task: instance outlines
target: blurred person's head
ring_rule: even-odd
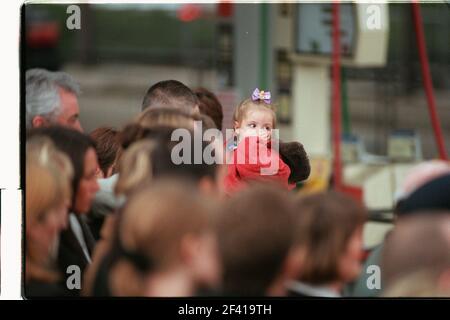
[[[446,272],[437,278],[433,272],[427,271],[419,271],[402,277],[382,292],[382,297],[396,298],[401,297],[427,298],[442,297],[450,298],[450,271]]]
[[[409,194],[409,195],[398,201],[395,208],[396,217],[400,220],[404,217],[417,214],[421,214],[425,212],[428,214],[445,210],[450,210],[450,198],[449,194],[450,186],[450,173],[445,174],[441,174],[420,186]]]
[[[71,212],[78,214],[83,214],[88,212],[90,208],[95,195],[99,188],[96,176],[96,171],[98,166],[97,157],[95,150],[95,144],[89,136],[74,130],[58,126],[41,128],[30,131],[29,137],[40,136],[45,136],[51,139],[54,144],[59,150],[67,155],[70,160],[73,167],[74,173],[72,181],[72,186],[73,194],[71,206]]]
[[[79,120],[79,109],[78,96],[80,92],[79,85],[69,74],[62,72],[53,72],[43,69],[31,69],[26,72],[26,125],[28,129],[58,124],[72,128],[76,130],[83,131]]]
[[[195,94],[185,85],[179,81],[175,80],[164,80],[152,85],[145,94],[142,105],[142,110],[149,108],[170,108],[182,110],[188,112],[198,112],[198,100]]]
[[[296,280],[314,286],[329,286],[339,292],[344,284],[352,281],[360,274],[363,245],[363,225],[368,217],[365,209],[348,196],[335,192],[327,192],[303,197],[298,199],[296,205],[294,241],[293,246],[297,249],[301,259],[299,274]]]
[[[174,129],[179,128],[185,128],[189,130],[194,130],[196,120],[200,120],[195,116],[188,112],[176,109],[160,108],[149,108],[140,113],[134,121],[125,126],[121,133],[119,138],[123,149],[125,149],[133,143],[141,139],[147,135],[149,131],[154,131],[155,128],[164,127],[169,127]]]
[[[408,217],[401,220],[387,238],[384,244],[381,263],[383,292],[391,296],[395,295],[402,296],[412,296],[418,291],[425,290],[432,295],[450,294],[450,211],[444,211],[432,215],[424,213]],[[405,287],[405,280],[413,280],[418,277],[422,282]]]
[[[172,141],[173,128],[167,127],[161,127],[147,130],[144,136],[139,141],[135,142],[128,147],[122,156],[119,163],[119,178],[117,182],[115,191],[119,195],[127,195],[156,179],[168,177],[193,181],[201,191],[207,194],[221,194],[222,168],[219,164],[206,162],[203,157],[196,162],[194,148],[196,147],[192,138],[183,146],[189,150],[180,150],[180,141]],[[202,156],[210,145],[203,140],[199,147]],[[216,146],[212,153],[222,151],[221,146]],[[192,137],[193,131],[186,131]],[[179,156],[183,159],[173,159]],[[187,153],[185,158],[183,152]]]
[[[216,96],[210,91],[204,88],[198,88],[194,90],[199,102],[199,109],[200,113],[209,116],[214,122],[217,129],[222,130],[223,114],[223,109],[221,104]]]
[[[201,196],[192,185],[178,180],[160,180],[150,187],[139,190],[130,197],[121,212],[115,251],[117,256],[116,261],[112,266],[109,276],[109,285],[114,296],[192,296],[199,290],[208,287],[214,288],[220,283],[220,265],[218,261],[214,228],[214,205]]]
[[[46,139],[33,139],[27,143],[26,178],[26,265],[26,277],[27,281],[32,279],[49,282],[56,281],[59,276],[51,269],[50,262],[51,249],[57,238],[60,231],[66,226],[67,214],[67,205],[71,197],[70,178],[70,168],[67,163],[67,158],[53,147],[52,143]]]
[[[225,294],[240,295],[278,295],[278,286],[284,286],[284,281],[280,279],[291,244],[293,227],[292,215],[293,211],[292,200],[289,195],[275,187],[258,185],[251,187],[231,197],[222,207],[218,216],[218,235],[219,251],[223,267],[223,289]]]
[[[94,130],[90,133],[90,137],[95,141],[96,149],[98,160],[99,167],[97,171],[97,178],[107,178],[117,172],[116,164],[121,152],[121,148],[119,138],[119,132],[111,127],[102,127]]]
[[[423,162],[415,166],[411,169],[409,171],[399,189],[396,196],[398,200],[405,198],[420,187],[431,181],[436,178],[446,174],[450,174],[450,165],[448,162],[441,160],[433,160],[424,162]]]
[[[73,176],[73,168],[69,158],[62,152],[57,149],[49,138],[37,136],[27,140],[26,151],[26,156],[27,162],[34,163],[47,168],[53,175],[58,185],[59,203],[54,209],[59,213],[59,226],[64,229],[67,227],[68,219],[68,210],[71,204],[72,192],[71,183]]]
[[[218,128],[215,123],[211,117],[205,114],[201,114],[194,116],[196,122],[194,123],[199,124],[201,123],[202,129],[203,132],[210,129],[218,129]]]

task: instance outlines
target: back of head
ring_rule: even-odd
[[[450,211],[442,212],[433,215],[421,214],[408,217],[399,222],[387,238],[383,248],[381,269],[383,273],[383,289],[388,290],[396,284],[409,277],[419,274],[427,274],[428,281],[434,281],[430,285],[436,287],[438,281],[439,275],[443,272],[450,270]]]
[[[172,139],[173,129],[167,126],[146,130],[145,137],[134,143],[125,151],[120,160],[119,165],[119,170],[120,174],[116,186],[116,193],[126,195],[136,189],[157,179],[171,177],[183,180],[187,180],[197,183],[204,178],[208,178],[214,181],[216,179],[217,163],[207,163],[203,157],[199,161],[195,161],[194,143],[194,139],[188,139],[187,143],[183,143]],[[201,154],[203,155],[205,150],[209,145],[203,140],[201,146]],[[186,129],[186,133],[193,137],[193,132]],[[185,150],[179,146],[185,146]]]
[[[262,186],[257,186],[245,190],[229,199],[222,209],[218,218],[218,233],[219,249],[224,269],[223,289],[226,294],[243,295],[264,295],[278,275],[290,248],[292,237],[292,200],[289,195],[274,187]]]
[[[179,259],[177,248],[182,237],[188,233],[199,233],[208,231],[211,226],[213,214],[209,212],[208,200],[202,198],[195,188],[189,183],[169,179],[165,179],[154,183],[154,184],[135,193],[128,200],[122,212],[121,222],[119,228],[119,234],[122,244],[129,249],[142,249],[154,259],[154,269],[163,269]]]
[[[210,117],[214,122],[217,129],[222,130],[223,114],[223,109],[221,104],[217,98],[213,93],[208,90],[204,88],[198,88],[194,91],[199,101],[199,109],[200,113],[204,114]]]
[[[302,264],[300,276],[300,281],[314,285],[321,285],[328,284],[333,281],[340,280],[339,268],[338,264],[341,256],[346,252],[350,240],[357,230],[361,229],[367,217],[367,213],[364,208],[349,197],[340,193],[334,192],[328,192],[303,197],[298,200],[296,204],[295,225],[294,246],[304,249],[305,255]]]
[[[110,282],[114,295],[133,296],[143,295],[148,291],[146,279],[154,273],[159,272],[170,272],[177,268],[185,268],[184,262],[185,258],[182,251],[183,242],[189,237],[195,237],[207,234],[213,230],[214,215],[210,208],[215,208],[206,199],[202,198],[190,184],[174,180],[161,180],[135,193],[130,197],[120,213],[120,221],[118,227],[118,240],[113,250],[118,256],[110,277]],[[165,291],[174,294],[170,288]],[[141,261],[145,261],[144,267]]]
[[[115,164],[120,155],[121,148],[119,138],[119,132],[111,127],[102,127],[94,130],[90,133],[90,137],[95,141],[96,145],[96,151],[98,158],[99,167],[103,173],[104,177],[108,176],[109,169],[113,174],[116,171]]]
[[[171,108],[183,110],[189,112],[195,111],[198,106],[198,101],[196,95],[184,84],[176,80],[165,80],[157,83],[150,87],[144,97],[142,105],[142,110],[149,108]]]
[[[122,131],[119,136],[119,139],[123,149],[128,148],[132,143],[137,141],[148,135],[152,131],[158,128],[185,128],[189,130],[193,130],[195,121],[199,119],[190,112],[176,109],[162,108],[150,108],[141,112],[135,120],[127,125]]]

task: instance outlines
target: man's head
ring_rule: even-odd
[[[228,200],[222,208],[218,218],[218,236],[219,250],[222,260],[224,276],[223,283],[223,289],[227,294],[244,295],[268,295],[270,290],[281,274],[290,249],[293,235],[293,207],[292,200],[289,195],[274,187],[264,186],[256,186],[245,190]]]
[[[142,110],[149,108],[173,108],[191,112],[198,112],[198,100],[195,94],[184,84],[176,80],[165,80],[157,83],[150,87],[144,97],[142,105]]]
[[[56,124],[72,128],[79,131],[83,131],[79,120],[79,110],[78,97],[80,90],[78,83],[68,74],[63,72],[52,72],[42,69],[31,69],[26,72],[26,125],[28,129],[33,128],[47,126]]]
[[[407,217],[401,220],[387,238],[384,245],[381,265],[383,278],[382,281],[384,291],[390,291],[391,297],[395,291],[397,296],[408,296],[415,295],[418,287],[414,288],[410,286],[401,288],[401,283],[405,284],[403,280],[408,279],[413,282],[415,278],[422,278],[422,275],[426,275],[426,280],[421,281],[420,287],[424,288],[427,287],[428,292],[433,295],[445,292],[450,292],[450,211],[442,211],[438,214],[419,214]]]

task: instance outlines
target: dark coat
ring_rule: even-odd
[[[75,235],[75,234],[70,226],[60,234],[60,240],[58,252],[58,267],[61,273],[66,278],[71,275],[67,273],[67,268],[72,265],[75,265],[79,267],[83,276],[83,274],[85,269],[89,263],[82,249],[81,245]],[[84,220],[84,219],[77,215],[75,216],[80,224],[85,242],[89,253],[92,257],[93,250],[95,245],[95,241],[88,226]]]

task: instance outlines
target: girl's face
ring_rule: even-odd
[[[272,133],[273,127],[273,115],[271,111],[259,108],[250,108],[245,115],[240,123],[236,122],[235,125],[235,130],[240,140],[241,140],[247,137],[252,137],[257,136],[264,141],[270,141]]]

